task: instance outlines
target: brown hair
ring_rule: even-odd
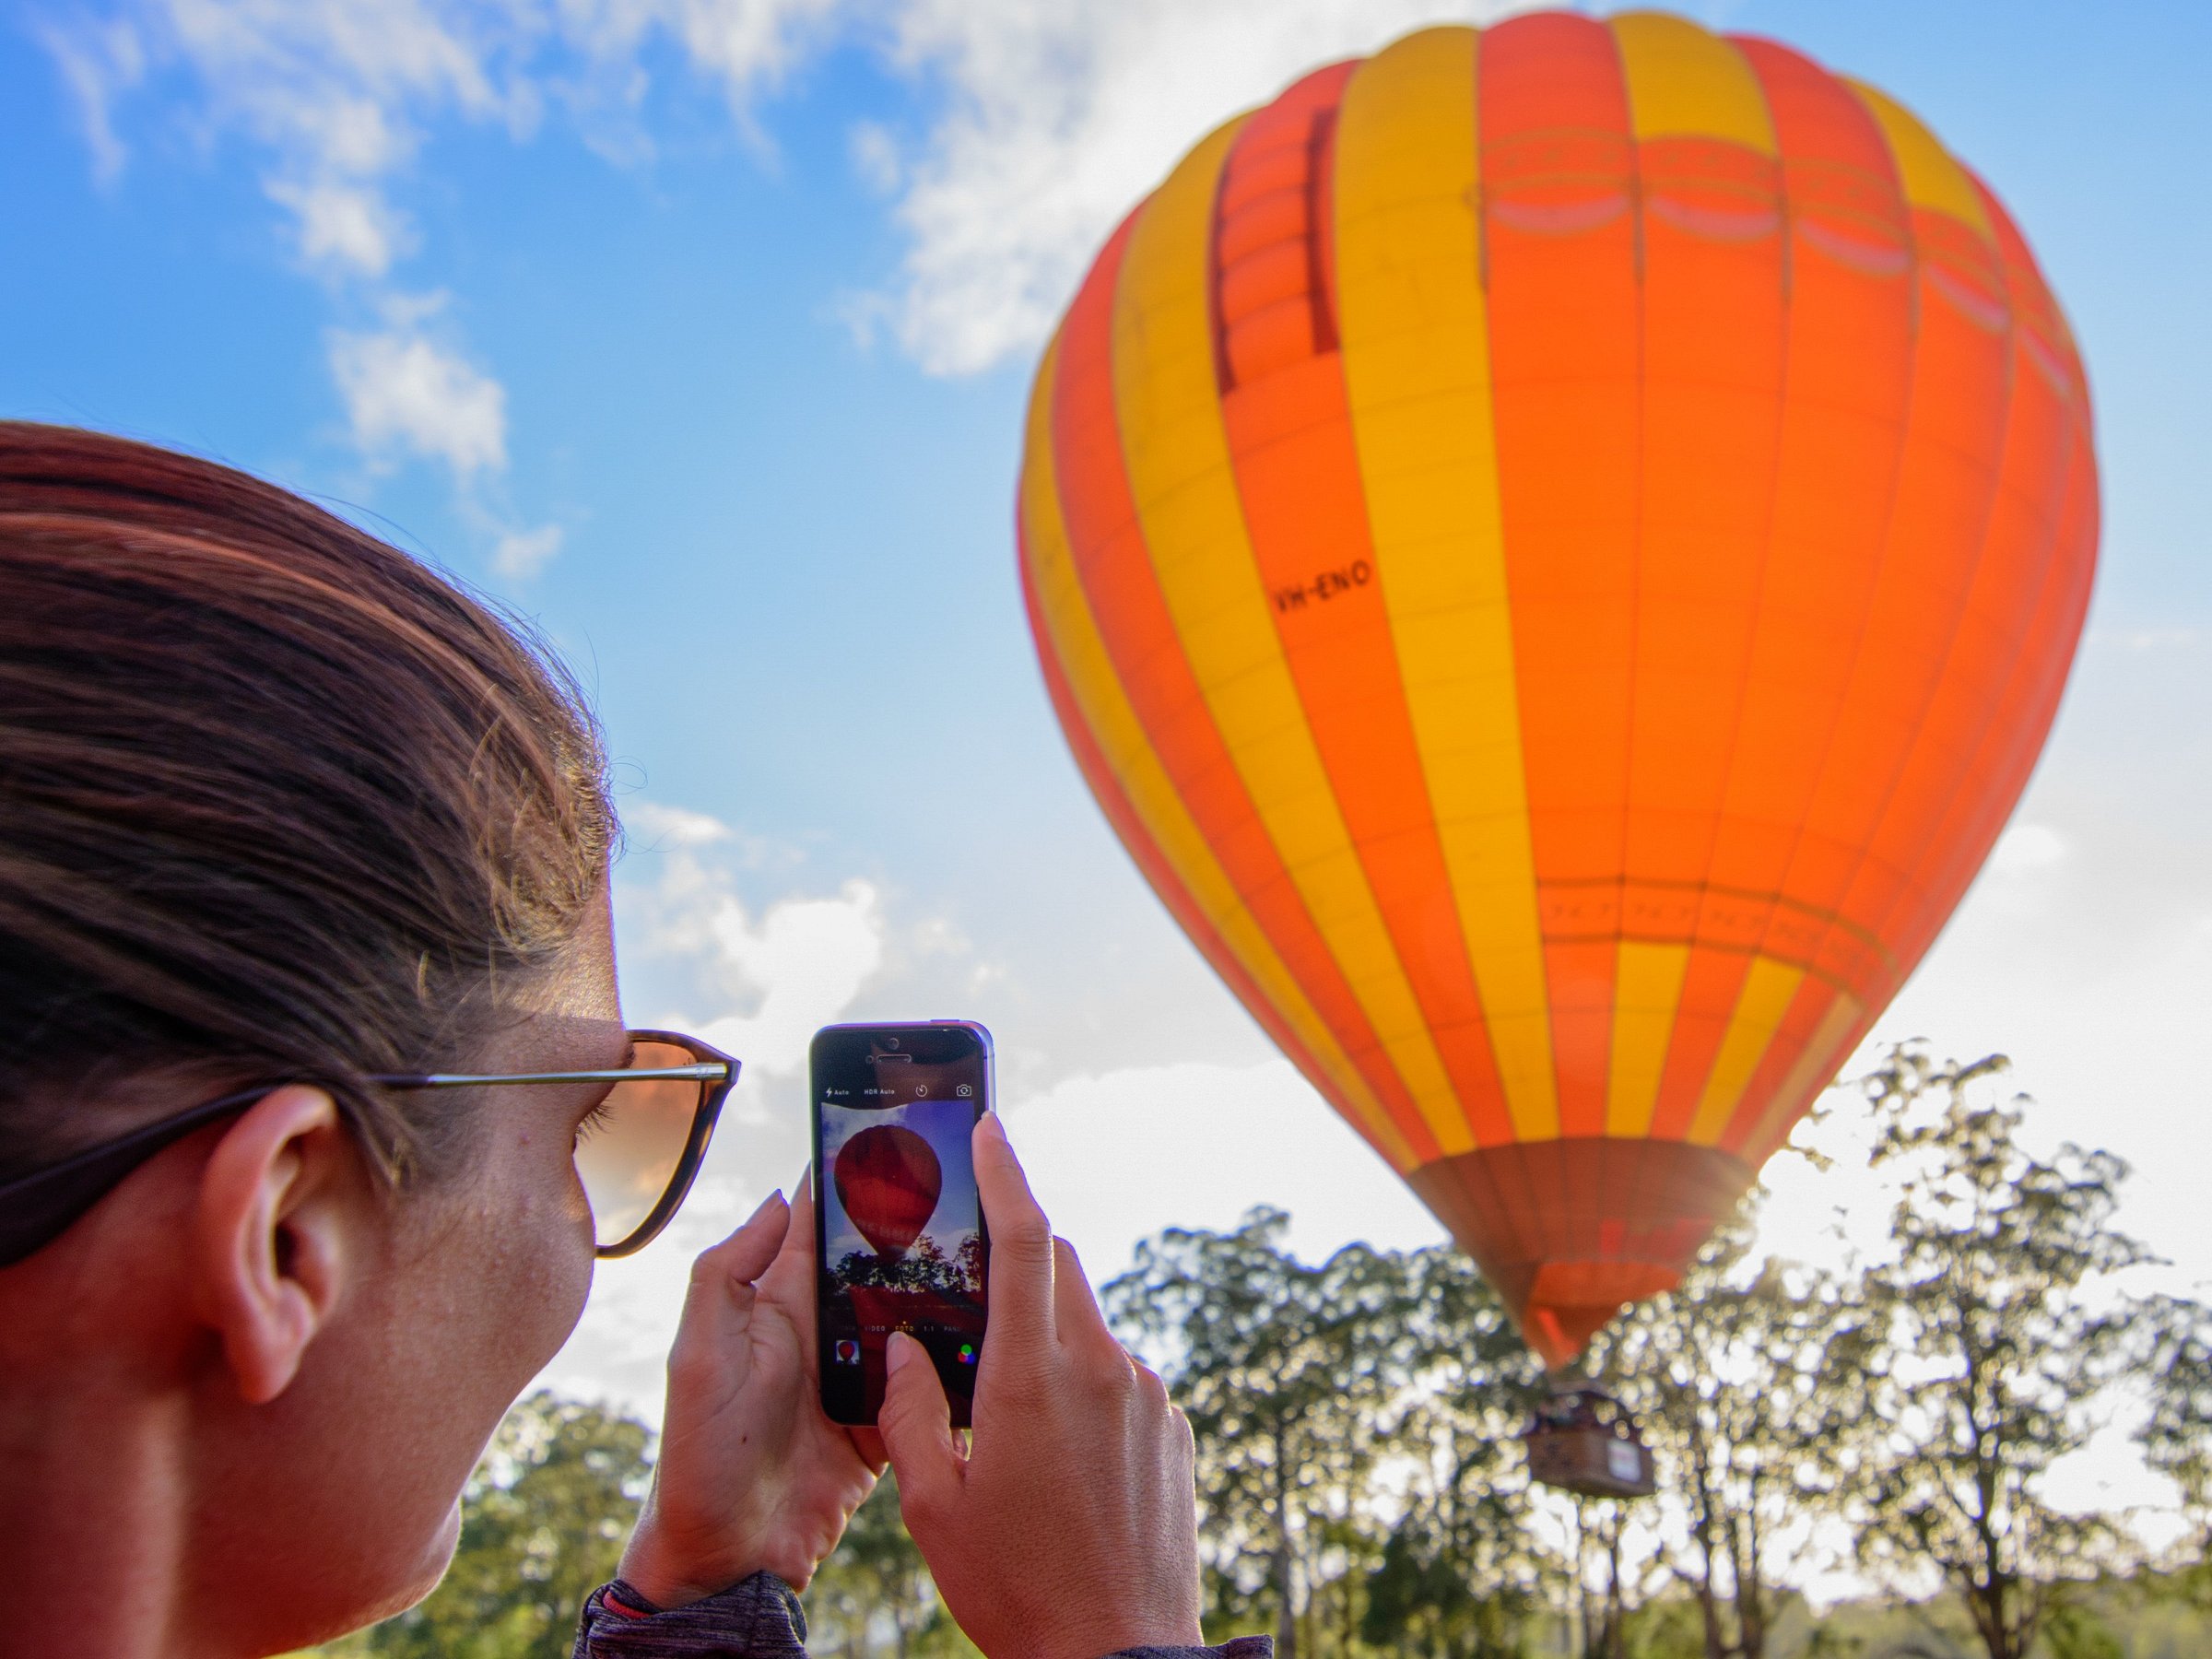
[[[382,1095],[358,1082],[365,1073],[451,1067],[482,1031],[493,984],[540,970],[571,939],[598,893],[614,830],[598,733],[571,679],[527,632],[441,574],[300,497],[229,468],[125,440],[69,429],[0,421],[0,1181],[194,1102],[183,1097],[101,1111],[100,1097],[127,1079],[167,1071],[227,1087],[307,1077],[329,1082],[373,1159],[389,1171],[436,1164],[450,1144],[450,1101]]]

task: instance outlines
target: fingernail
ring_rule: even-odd
[[[774,1190],[763,1199],[747,1223],[748,1225],[769,1214],[773,1207],[780,1206],[783,1203],[783,1195],[781,1190]]]
[[[994,1107],[986,1111],[980,1122],[1003,1141],[1007,1138],[1004,1124]]]
[[[913,1337],[903,1332],[893,1332],[887,1344],[887,1372],[896,1374],[910,1361],[911,1352],[920,1347]]]

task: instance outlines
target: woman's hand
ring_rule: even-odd
[[[1110,1333],[1070,1246],[1054,1237],[994,1116],[979,1123],[973,1142],[977,1182],[991,1233],[988,1323],[974,1399],[972,1451],[963,1458],[951,1432],[947,1400],[928,1355],[911,1336],[893,1335],[881,1431],[898,1477],[903,1516],[949,1611],[988,1659],[1094,1659],[1133,1646],[1200,1644],[1200,1597],[1191,1430],[1157,1376],[1133,1361]]]
[[[651,1491],[622,1561],[621,1576],[659,1607],[674,1607],[712,1594],[764,1568],[795,1587],[804,1587],[871,1488],[884,1459],[875,1434],[832,1425],[819,1408],[814,1334],[811,1183],[802,1177],[794,1206],[773,1194],[736,1232],[696,1259],[679,1329],[669,1357],[665,1418]]]

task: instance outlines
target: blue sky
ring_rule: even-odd
[[[1262,1198],[1292,1207],[1301,1246],[1426,1241],[1436,1230],[1280,1063],[1151,900],[1084,794],[1044,703],[1018,605],[1009,521],[1021,405],[1041,334],[1110,223],[1207,125],[1315,63],[1479,7],[1398,0],[1141,0],[1108,8],[1007,0],[22,0],[0,26],[0,410],[112,429],[216,454],[337,503],[532,616],[578,667],[606,721],[634,835],[617,891],[632,1018],[705,1026],[747,1055],[747,1077],[678,1242],[610,1273],[561,1377],[648,1403],[689,1243],[701,1242],[803,1161],[805,1037],[827,1019],[971,1015],[997,1031],[1002,1095],[1049,1203],[1101,1274],[1165,1223],[1224,1224]],[[2189,1284],[2212,1277],[2199,1190],[2212,1150],[2212,1091],[2200,1059],[2212,993],[2212,435],[2204,64],[2212,61],[2212,7],[1958,0],[1749,0],[1689,9],[1709,23],[1780,37],[1908,100],[2003,194],[2031,238],[2084,342],[2098,405],[2107,507],[2101,586],[2059,731],[1999,855],[1883,1030],[2016,1057],[2038,1135],[2111,1144],[2143,1166],[2126,1213]],[[1871,1215],[1878,1192],[1779,1177],[1775,1238],[1814,1253],[1835,1201]]]

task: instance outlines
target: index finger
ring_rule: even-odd
[[[987,1280],[988,1347],[1001,1350],[1034,1351],[1046,1347],[1055,1339],[1053,1314],[1053,1246],[1050,1223],[1035,1198],[995,1112],[980,1119],[971,1137],[977,1189],[990,1237],[991,1256]]]
[[[815,1236],[811,1169],[809,1165],[791,1188],[789,1226],[776,1254],[757,1283],[760,1292],[775,1301],[811,1307],[814,1292],[814,1262]]]

